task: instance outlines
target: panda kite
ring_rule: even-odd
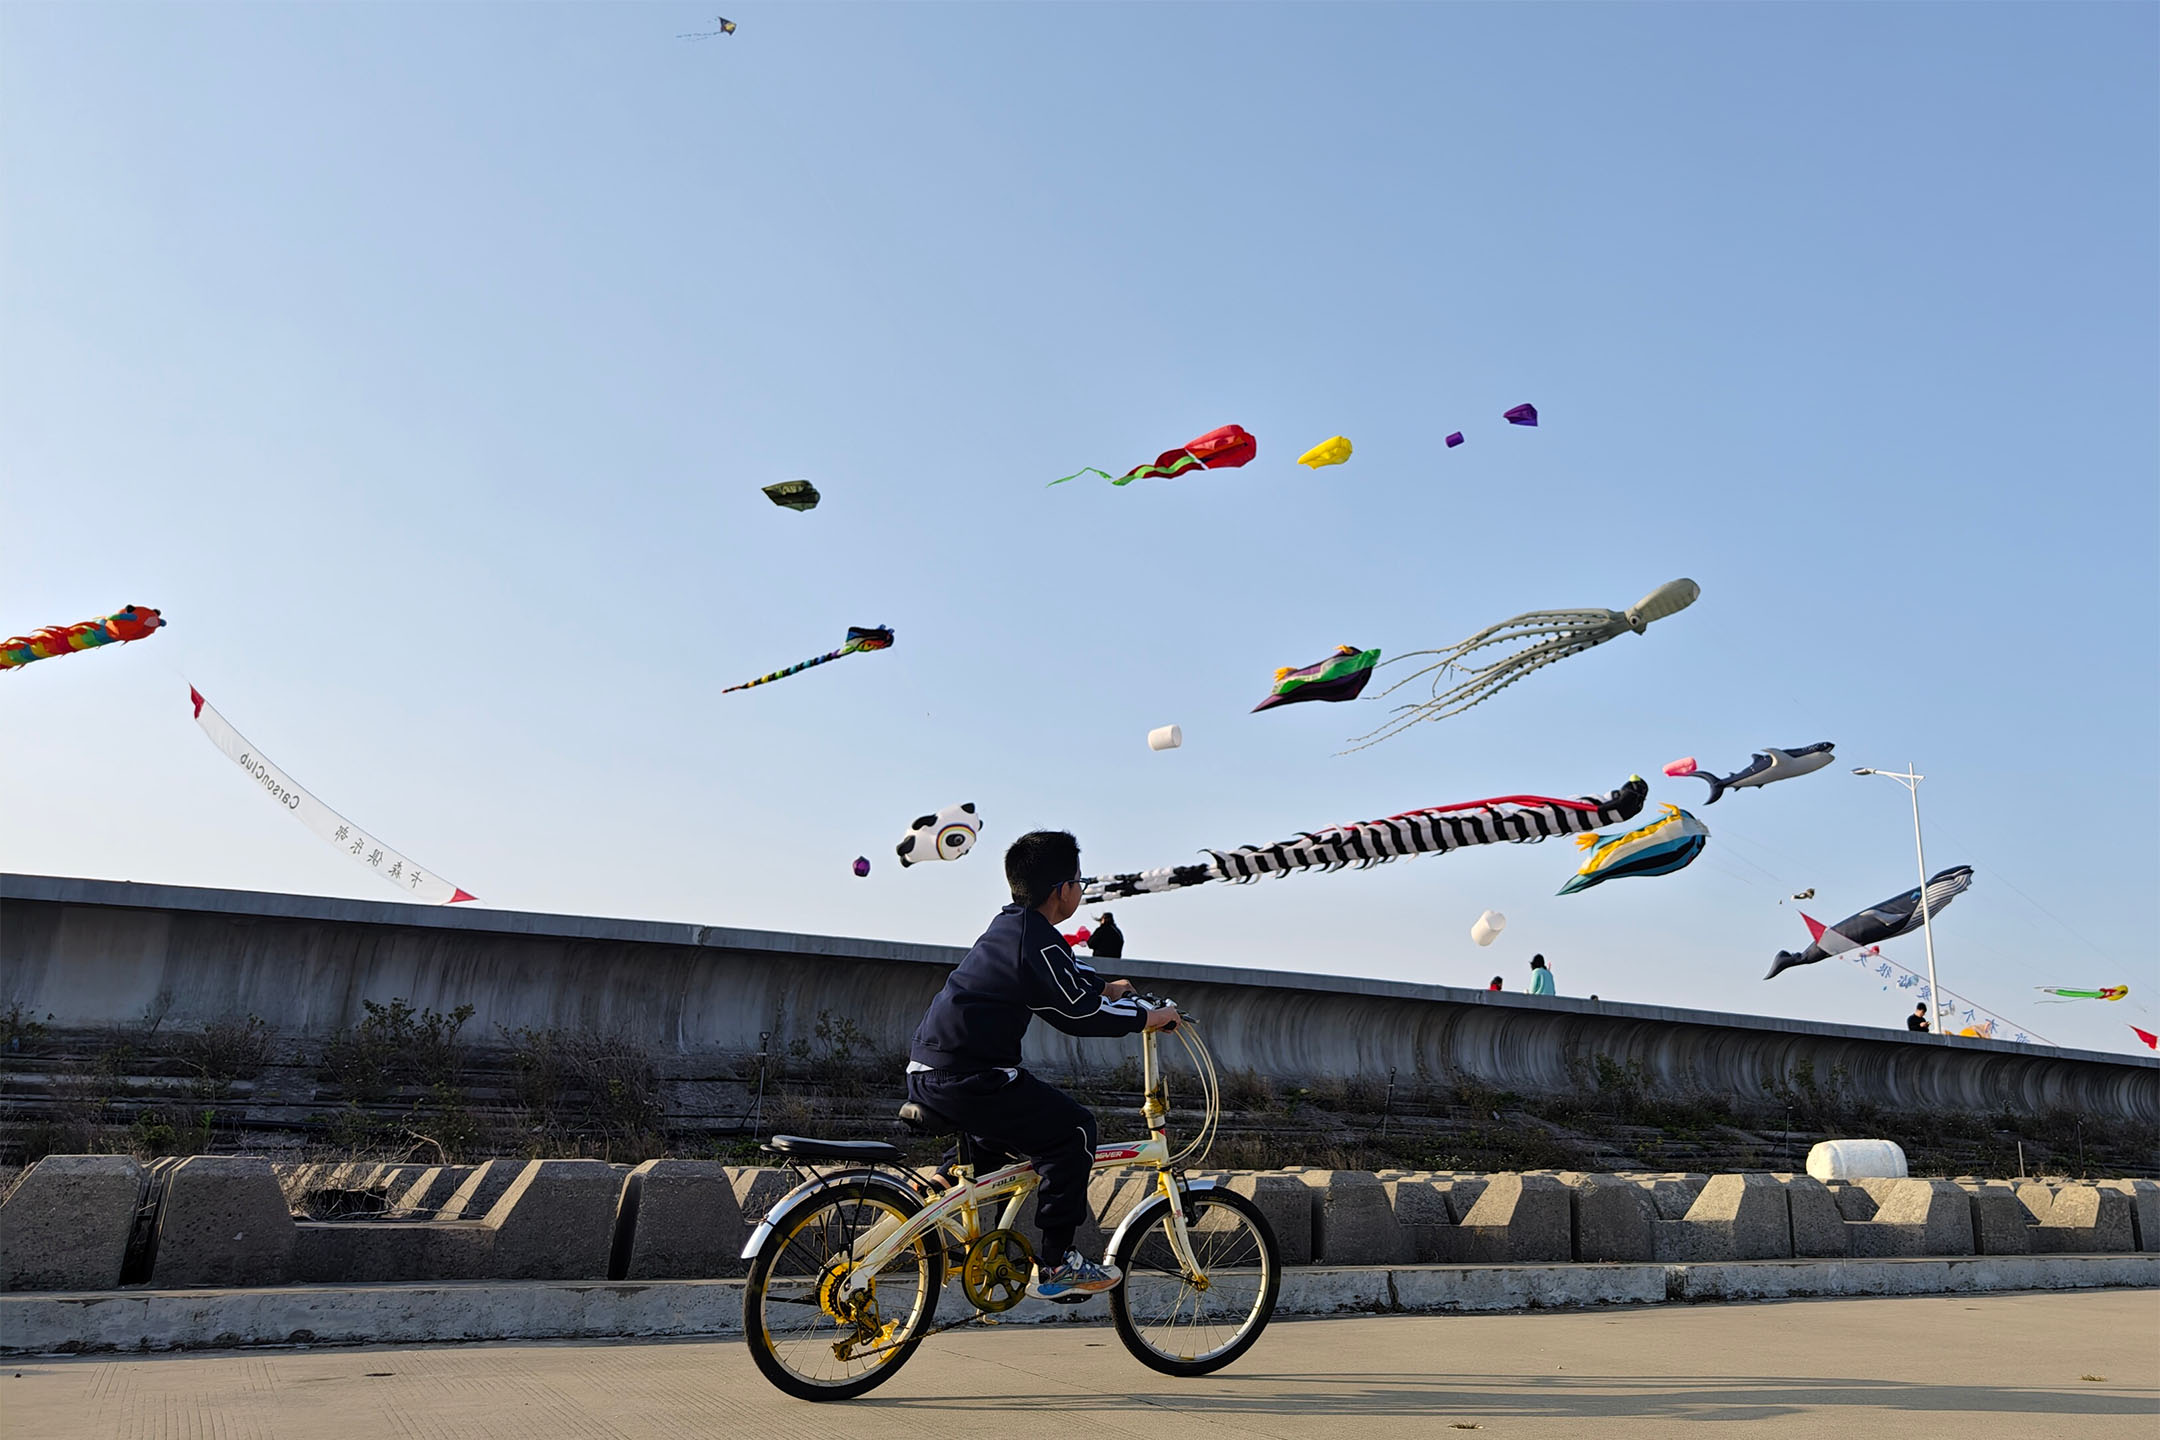
[[[913,821],[908,832],[895,848],[902,868],[929,862],[956,860],[971,851],[983,824],[971,802],[947,807],[935,813],[922,815]]]

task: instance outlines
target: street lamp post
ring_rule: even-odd
[[[1930,911],[1927,894],[1928,876],[1923,846],[1917,786],[1924,778],[1909,761],[1907,772],[1891,772],[1868,767],[1855,768],[1855,775],[1877,775],[1892,779],[1907,788],[1912,798],[1916,851],[1919,868],[1919,902],[1922,918],[1934,1023],[1934,1032],[1947,1038],[1951,1033],[1944,1021],[1943,992],[1937,980]]]

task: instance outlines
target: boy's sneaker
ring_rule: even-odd
[[[1076,1250],[1068,1250],[1062,1262],[1047,1269],[1038,1261],[1028,1293],[1035,1297],[1060,1303],[1080,1303],[1093,1294],[1109,1290],[1118,1285],[1122,1279],[1121,1272],[1114,1267],[1089,1260]]]

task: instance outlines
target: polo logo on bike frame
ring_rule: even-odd
[[[977,1178],[967,1165],[955,1166],[952,1187],[926,1202],[921,1180],[891,1144],[775,1137],[767,1148],[810,1177],[774,1205],[745,1248],[744,1329],[756,1365],[777,1388],[807,1401],[854,1398],[882,1383],[930,1336],[965,1324],[992,1323],[1007,1303],[1012,1278],[995,1262],[1025,1250],[997,1237],[1013,1230],[1040,1177],[1025,1161]],[[1170,1375],[1199,1376],[1231,1364],[1249,1350],[1271,1318],[1281,1280],[1280,1253],[1268,1222],[1251,1200],[1206,1180],[1186,1181],[1181,1166],[1202,1162],[1220,1116],[1220,1091],[1212,1059],[1187,1018],[1174,1030],[1197,1069],[1205,1110],[1197,1135],[1173,1153],[1168,1135],[1168,1093],[1157,1054],[1158,1032],[1143,1032],[1143,1108],[1150,1139],[1096,1146],[1095,1167],[1142,1165],[1155,1169],[1153,1191],[1124,1215],[1104,1255],[1125,1277],[1107,1298],[1119,1341],[1142,1363]],[[940,1325],[934,1315],[950,1264],[970,1314]],[[920,1129],[933,1119],[911,1105],[901,1117]],[[842,1167],[820,1174],[812,1161],[840,1162]],[[1168,1003],[1140,995],[1149,1010]]]

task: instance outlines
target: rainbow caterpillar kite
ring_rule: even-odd
[[[1083,904],[1173,890],[1216,881],[1248,882],[1263,875],[1281,876],[1305,868],[1331,871],[1354,865],[1361,869],[1403,857],[1487,844],[1533,842],[1559,835],[1585,833],[1634,818],[1645,805],[1648,785],[1640,776],[1635,777],[1603,800],[1590,796],[1567,799],[1530,795],[1516,795],[1417,810],[1379,820],[1333,827],[1272,845],[1208,851],[1206,862],[1084,880]]]
[[[2060,1003],[2073,1000],[2086,999],[2113,1002],[2126,998],[2131,988],[2125,985],[2085,989],[2047,986],[2035,987],[2044,993],[2059,997],[2059,1001],[2043,1001],[2037,1003]]]
[[[126,643],[146,638],[165,624],[158,610],[130,604],[114,614],[71,625],[45,627],[28,635],[12,637],[0,645],[0,670],[18,669],[38,660],[115,643]]]
[[[891,647],[894,642],[894,632],[888,627],[849,627],[844,645],[825,654],[768,674],[748,682],[725,688],[721,693],[729,693],[775,681],[853,653],[880,650]]]

